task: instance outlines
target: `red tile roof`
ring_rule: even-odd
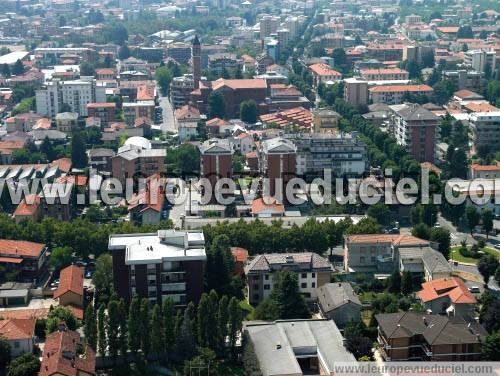
[[[379,86],[374,86],[368,90],[373,93],[386,92],[428,92],[433,91],[433,88],[427,85],[383,85]]]
[[[486,165],[472,164],[471,169],[474,171],[488,171],[495,172],[500,170],[500,162],[496,162],[498,163],[495,165]]]
[[[48,308],[39,308],[37,309],[11,309],[0,311],[0,318],[7,319],[38,319],[47,318],[49,310]]]
[[[240,247],[231,247],[231,252],[235,261],[240,262],[246,262],[248,258],[248,250],[245,249]]]
[[[28,241],[14,240],[0,239],[0,254],[2,255],[20,257],[39,257],[42,252],[45,248],[45,244],[32,242]]]
[[[39,208],[40,204],[40,198],[38,195],[34,194],[29,194],[31,195],[28,195],[24,198],[22,200],[17,207],[14,213],[14,216],[33,216]]]
[[[284,213],[284,205],[280,203],[269,204],[266,204],[262,198],[258,198],[258,199],[253,200],[251,207],[252,214],[258,214],[263,211],[266,210],[273,210],[279,213]]]
[[[72,162],[70,158],[59,158],[61,159],[54,160],[54,161],[50,163],[50,167],[52,167],[57,166],[61,171],[66,172],[66,173],[71,171],[72,166]]]
[[[212,89],[217,90],[225,86],[226,86],[234,90],[249,89],[267,89],[266,79],[234,79],[230,80],[222,78],[212,82]]]
[[[60,283],[58,288],[54,293],[54,298],[57,298],[65,294],[70,291],[78,295],[83,296],[83,290],[84,268],[72,265],[63,269],[60,273]]]
[[[476,97],[480,96],[480,95],[472,91],[465,89],[461,89],[463,90],[456,91],[453,95],[462,99],[466,99],[469,97]]]
[[[75,184],[77,186],[86,186],[87,184],[87,180],[88,180],[86,176],[78,175],[64,175],[66,176],[62,176],[58,179],[60,183],[66,183],[66,182]]]
[[[317,63],[319,64],[314,64],[308,67],[315,74],[321,76],[335,76],[339,78],[343,75],[339,72],[333,69],[326,64],[322,63]]]
[[[88,103],[87,105],[87,109],[92,108],[116,108],[116,103],[110,103],[106,102],[102,103],[97,103],[97,102],[95,103]]]
[[[39,376],[50,376],[56,374],[68,376],[76,376],[82,373],[91,375],[95,375],[95,352],[89,346],[85,346],[81,341],[79,333],[75,331],[64,331],[60,332],[55,332],[47,336],[44,348],[42,363],[40,369]],[[79,345],[83,345],[84,355],[78,355],[77,352]]]
[[[477,302],[475,297],[470,292],[464,282],[460,278],[454,277],[442,278],[422,283],[422,290],[417,293],[418,297],[424,302],[428,302],[445,296],[448,296],[452,303],[461,304],[474,304]]]
[[[29,339],[33,337],[35,328],[36,320],[34,319],[5,319],[0,321],[0,337],[4,337],[8,340],[16,340]]]
[[[398,246],[409,246],[413,245],[418,246],[424,246],[429,244],[429,241],[418,238],[411,235],[391,234],[360,234],[356,235],[352,235],[347,237],[347,242],[354,243],[391,243]]]
[[[436,29],[441,32],[444,33],[457,33],[459,29],[459,27],[457,26],[444,26],[442,27],[437,27]]]

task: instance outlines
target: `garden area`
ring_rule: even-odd
[[[451,248],[450,257],[453,261],[457,261],[457,262],[477,265],[481,256],[488,254],[493,256],[498,260],[500,260],[500,252],[490,247],[485,247],[484,243],[478,242],[480,243],[470,246],[462,245],[453,247]]]

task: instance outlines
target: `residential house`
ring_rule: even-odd
[[[487,333],[482,326],[474,321],[468,322],[461,317],[450,317],[442,315],[413,312],[402,312],[378,314],[374,316],[378,323],[378,340],[380,353],[385,361],[470,361],[481,359],[481,348]]]
[[[448,262],[442,253],[427,246],[413,247],[415,246],[407,247],[402,246],[395,249],[394,254],[397,254],[398,269],[401,273],[406,272],[412,273],[415,277],[422,278],[426,281],[430,281],[441,278],[449,277],[452,271]]]
[[[50,334],[46,337],[40,369],[39,376],[71,376],[75,375],[82,376],[96,376],[95,366],[96,358],[95,350],[81,340],[79,332],[68,330],[64,327],[60,327],[59,330]]]
[[[61,270],[60,275],[60,282],[58,287],[54,294],[54,299],[58,299],[60,305],[71,307],[72,312],[75,313],[76,318],[82,320],[83,318],[84,294],[83,281],[84,283],[84,268],[75,265],[71,265]]]
[[[23,280],[32,281],[38,278],[41,273],[45,270],[47,248],[45,244],[26,241],[0,239],[0,265],[7,271],[19,271],[19,275],[18,279]]]
[[[273,203],[266,203],[263,198],[257,198],[252,201],[251,208],[251,215],[254,217],[283,217],[285,213],[285,209],[283,204],[277,201]]]
[[[374,86],[368,89],[369,93],[369,96],[373,103],[399,104],[403,103],[405,95],[413,95],[417,96],[424,95],[428,95],[433,92],[432,86],[424,85],[383,85],[379,86]]]
[[[36,194],[29,194],[24,197],[19,204],[16,209],[13,215],[14,221],[18,224],[26,220],[30,220],[36,222],[41,218],[40,197]]]
[[[349,283],[345,282],[336,282],[334,283],[328,283],[316,289],[316,295],[318,300],[318,304],[322,314],[325,318],[333,320],[338,327],[343,327],[350,322],[359,322],[361,319],[361,310],[362,306],[358,297]]]
[[[10,345],[10,354],[12,358],[16,357],[24,353],[32,353],[35,343],[35,330],[36,320],[32,318],[22,319],[4,319],[0,321],[0,338],[4,338]]]
[[[313,76],[313,82],[315,87],[321,84],[332,84],[338,82],[342,79],[342,74],[332,68],[326,64],[323,63],[313,64],[313,65],[309,66],[309,70],[310,70]]]
[[[198,123],[201,119],[200,112],[197,108],[190,105],[185,105],[175,110],[174,115],[175,120],[178,131],[179,142],[183,142],[197,136],[198,134]]]
[[[475,305],[477,301],[473,294],[469,291],[463,280],[457,277],[446,277],[422,283],[422,289],[416,294],[425,308],[433,313],[444,314],[451,316],[473,317],[474,313]]]
[[[79,114],[74,112],[64,112],[56,114],[55,119],[57,130],[61,132],[68,133],[72,133],[78,126],[78,122]]]
[[[308,252],[302,253],[266,254],[255,256],[245,268],[245,273],[247,277],[247,281],[248,299],[250,304],[256,305],[269,296],[273,288],[273,282],[276,277],[277,272],[284,270],[291,271],[297,274],[299,291],[302,294],[309,300],[316,298],[316,288],[330,282],[330,275],[332,270],[332,266],[328,260],[314,253]]]

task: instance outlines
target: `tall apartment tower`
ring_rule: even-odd
[[[368,102],[368,82],[357,78],[349,78],[344,80],[344,100],[350,104],[355,105],[366,105]]]
[[[194,88],[197,89],[199,88],[199,84],[201,77],[201,45],[197,35],[196,35],[193,41],[192,48],[192,60],[193,70]]]
[[[210,202],[215,204],[216,200],[215,191],[215,186],[218,180],[224,178],[232,178],[232,161],[233,149],[231,143],[226,139],[213,138],[206,141],[200,146],[201,160],[201,177],[205,178],[209,180],[212,188],[212,196]]]

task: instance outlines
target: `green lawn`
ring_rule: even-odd
[[[454,261],[456,261],[464,263],[477,264],[479,260],[480,259],[469,258],[471,257],[465,257],[460,254],[459,250],[461,246],[456,246],[451,248],[450,257]],[[500,256],[499,252],[494,249],[489,247],[486,247],[482,250],[486,253],[492,255],[498,259],[500,260]]]

